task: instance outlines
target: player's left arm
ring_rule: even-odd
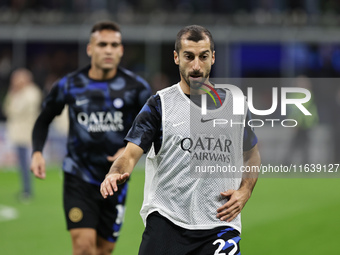
[[[221,192],[221,195],[229,198],[228,202],[224,204],[224,205],[217,209],[217,216],[221,221],[225,221],[229,222],[233,220],[241,211],[250,197],[257,181],[258,175],[258,170],[260,166],[261,162],[260,153],[256,144],[252,149],[243,152],[244,167],[249,169],[252,171],[243,172],[242,179],[239,190],[228,190],[224,192]]]

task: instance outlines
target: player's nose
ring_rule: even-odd
[[[193,70],[198,71],[200,71],[200,66],[199,59],[197,58],[195,58],[193,62],[193,67],[192,65]]]
[[[113,51],[113,47],[111,45],[107,45],[105,48],[105,52],[111,54]]]

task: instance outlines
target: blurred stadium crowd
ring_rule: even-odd
[[[0,121],[5,121],[1,106],[9,84],[9,78],[12,71],[20,67],[25,67],[32,71],[34,80],[46,95],[54,82],[65,74],[89,63],[85,52],[88,34],[79,39],[77,34],[83,27],[88,33],[88,27],[95,21],[106,19],[117,21],[122,27],[125,52],[122,62],[123,66],[145,77],[152,86],[155,91],[179,81],[177,66],[173,62],[172,52],[174,48],[175,32],[181,26],[195,23],[210,27],[215,37],[217,57],[212,73],[212,77],[295,77],[302,74],[312,78],[338,78],[340,74],[340,39],[337,27],[340,23],[340,0],[243,0],[234,1],[216,0],[207,1],[199,0],[148,0],[144,1],[130,0],[123,1],[109,0],[0,0]],[[331,133],[334,148],[338,146],[334,155],[334,161],[338,160],[340,139],[337,131],[340,127],[340,115],[333,112],[340,112],[340,87],[334,83],[325,85],[313,84],[313,88],[320,118],[320,125],[325,125]],[[260,103],[269,102],[264,107],[270,108],[271,95],[260,90],[265,88],[259,88]],[[46,39],[44,33],[49,30],[57,35],[51,39]],[[285,38],[285,31],[292,31],[293,37]],[[46,28],[39,33],[36,28]],[[275,39],[274,32],[281,35]],[[225,30],[226,34],[215,32]],[[263,35],[264,40],[255,36]],[[304,35],[297,40],[298,35]]]
[[[253,21],[258,24],[269,23],[275,23],[285,21],[290,22],[315,23],[334,22],[339,20],[333,18],[340,12],[340,5],[339,1],[333,0],[244,0],[235,1],[215,0],[206,1],[202,0],[148,0],[144,1],[132,0],[121,1],[109,0],[52,0],[48,1],[38,0],[2,0],[0,4],[0,21],[3,22],[50,22],[54,23],[59,22],[82,22],[87,17],[86,14],[98,12],[102,13],[108,13],[116,16],[117,21],[122,22],[149,22],[150,15],[162,15],[164,22],[180,22],[179,17],[173,13],[182,13],[188,16],[200,14],[205,14],[205,22],[217,22],[224,18],[234,24],[243,23],[247,21]]]

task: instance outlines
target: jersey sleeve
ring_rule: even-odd
[[[55,116],[60,115],[65,105],[65,89],[66,77],[55,84],[53,86],[50,92],[45,99],[42,106],[42,110],[37,119],[34,126],[32,134],[32,138],[33,152],[38,151],[42,151],[48,134],[48,129],[50,124],[55,117]]]
[[[143,149],[144,153],[148,151],[154,142],[156,151],[158,151],[160,146],[160,142],[162,138],[161,123],[162,118],[161,115],[161,109],[160,98],[158,94],[149,98],[147,102],[143,107],[135,119],[130,130],[125,138],[125,141],[134,143]]]
[[[246,118],[246,124],[244,129],[243,146],[243,151],[248,151],[250,150],[257,144],[258,140],[256,135],[252,127],[248,125],[249,121],[250,119],[251,121],[251,115],[249,110],[248,110]]]

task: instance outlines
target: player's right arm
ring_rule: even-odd
[[[36,177],[41,179],[45,179],[46,175],[45,164],[45,160],[42,153],[45,142],[47,138],[49,126],[55,116],[49,109],[45,107],[42,111],[38,117],[36,121],[33,129],[32,136],[33,151],[31,163],[31,170]]]
[[[32,139],[33,151],[31,163],[31,170],[36,177],[41,179],[45,179],[46,175],[45,160],[42,153],[44,145],[47,139],[49,126],[55,117],[61,113],[63,109],[65,104],[64,102],[63,83],[66,79],[63,79],[59,81],[59,83],[55,84],[46,98],[43,103],[42,110],[35,123],[32,134]]]
[[[161,105],[159,96],[151,96],[135,119],[134,122],[125,139],[128,143],[123,153],[116,160],[111,167],[109,172],[106,176],[105,180],[102,182],[100,191],[103,197],[105,198],[118,190],[117,184],[121,184],[127,180],[136,164],[142,155],[142,154],[147,152],[153,144],[160,144],[161,131]]]
[[[129,177],[138,161],[141,157],[144,152],[142,148],[132,142],[128,142],[128,143],[123,153],[115,160],[101,185],[100,191],[103,197],[106,198],[110,195],[111,196],[118,191],[118,185],[124,183]]]

